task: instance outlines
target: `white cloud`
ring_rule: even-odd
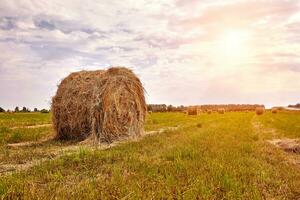
[[[202,103],[254,103],[279,104],[294,103],[300,97],[294,94],[300,89],[298,77],[300,72],[298,24],[299,20],[299,4],[295,1],[256,1],[248,0],[216,1],[196,1],[176,0],[152,1],[146,0],[136,1],[132,0],[122,1],[115,0],[103,1],[55,0],[51,1],[41,0],[5,0],[0,2],[0,90],[8,90],[0,99],[0,105],[10,109],[15,106],[46,107],[55,91],[58,82],[69,73],[76,70],[104,68],[111,65],[129,66],[140,76],[149,94],[148,99],[151,103],[191,104]],[[244,59],[226,63],[226,57],[221,59],[217,52],[220,37],[226,29],[241,29],[252,33],[248,43],[249,47]],[[279,95],[284,93],[284,98]]]

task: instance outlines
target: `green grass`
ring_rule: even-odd
[[[51,123],[51,118],[50,114],[32,113],[16,113],[12,114],[0,113],[0,146],[6,143],[13,143],[29,141],[35,141],[44,137],[52,134],[52,127],[42,127],[30,128],[26,128],[26,126],[33,126],[38,125],[47,124]]]
[[[0,127],[5,127],[12,128],[10,127],[29,126],[33,125],[46,124],[51,123],[50,114],[48,113],[43,114],[39,113],[16,113],[10,114],[4,113],[0,113]]]
[[[261,116],[261,122],[267,127],[271,128],[275,128],[282,136],[289,137],[300,137],[300,113],[293,113],[295,114],[288,112],[280,112],[276,114],[273,114],[269,112],[264,115]]]
[[[36,147],[19,149],[9,149],[6,145],[10,143],[15,143],[31,141],[37,141],[48,136],[53,135],[53,131],[51,126],[44,127],[26,128],[26,126],[31,126],[38,125],[47,124],[51,123],[51,118],[50,114],[32,113],[16,113],[14,114],[0,113],[0,164],[14,164],[23,163],[35,159],[52,156],[47,150],[51,148],[50,145],[46,145],[41,148]],[[57,148],[57,146],[54,147]]]
[[[36,141],[48,135],[51,135],[52,133],[52,127],[38,127],[36,128],[18,128],[14,129],[4,128],[0,128],[0,139],[2,142],[9,143],[16,143],[30,141]]]
[[[276,129],[283,136],[297,136],[297,121],[300,115],[292,113],[280,113],[276,115],[266,114],[262,116],[257,116],[253,113],[227,113],[223,115],[216,114],[195,116],[189,116],[179,113],[154,113],[149,115],[145,126],[145,130],[155,130],[166,127],[178,126],[178,130],[170,130],[160,134],[145,137],[139,141],[125,143],[107,150],[100,150],[84,147],[71,154],[67,154],[56,159],[44,162],[28,170],[0,177],[0,194],[3,198],[46,199],[180,199],[300,199],[300,167],[286,161],[286,153],[272,146],[263,140],[268,132],[262,132],[254,127],[253,123],[258,122],[269,128]],[[38,154],[49,153],[52,148],[59,148],[59,144],[49,144],[45,146],[19,149],[19,151],[35,150],[35,157],[43,156]],[[3,157],[2,163],[14,163],[14,156],[8,160]],[[7,150],[8,154],[17,155],[17,150]],[[29,155],[21,153],[24,160]],[[289,123],[290,127],[284,123]]]

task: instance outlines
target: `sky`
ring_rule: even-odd
[[[106,69],[110,66],[126,66],[133,70],[141,80],[147,92],[146,97],[147,103],[161,103],[179,105],[242,103],[259,103],[268,106],[294,104],[300,101],[300,0],[268,0],[264,1],[236,0],[227,1],[215,0],[103,0],[99,1],[89,0],[82,1],[76,0],[0,0],[0,106],[9,109],[20,106],[43,108],[49,108],[58,85],[63,78],[73,71]]]

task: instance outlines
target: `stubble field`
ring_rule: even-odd
[[[275,114],[268,112],[261,116],[257,116],[254,112],[233,112],[222,114],[202,114],[198,116],[189,116],[182,113],[152,113],[147,116],[145,127],[146,134],[138,140],[125,141],[110,145],[94,146],[87,143],[80,143],[56,141],[49,139],[53,134],[50,114],[33,113],[5,114],[0,114],[0,197],[4,198],[41,199],[186,199],[300,199],[300,154],[296,152],[286,152],[272,144],[271,140],[289,138],[300,138],[300,113],[282,112]],[[10,145],[15,142],[22,145]]]

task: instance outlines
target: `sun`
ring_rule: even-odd
[[[229,56],[237,57],[241,55],[241,53],[245,53],[244,51],[246,50],[248,43],[247,45],[247,41],[249,38],[249,34],[247,31],[239,30],[230,30],[224,32],[220,39],[220,49],[224,51],[223,53]]]
[[[215,58],[218,65],[223,67],[224,68],[228,69],[229,68],[233,68],[243,64],[249,58],[250,52],[250,43],[251,35],[249,31],[243,30],[231,29],[233,30],[226,30],[220,33],[220,36],[217,38],[214,49],[215,48],[216,56]]]

